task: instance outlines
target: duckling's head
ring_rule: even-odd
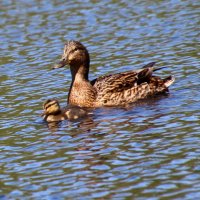
[[[61,111],[59,103],[56,99],[49,99],[45,101],[43,105],[44,113],[42,114],[47,116],[52,114],[53,115],[60,113]]]
[[[68,64],[71,67],[78,67],[83,65],[84,66],[89,68],[89,64],[90,60],[88,51],[87,51],[86,47],[79,42],[77,41],[71,40],[66,43],[64,47],[64,51],[60,62],[52,68],[54,69],[63,67]]]

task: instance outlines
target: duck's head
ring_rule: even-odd
[[[90,57],[89,59],[89,54],[85,46],[81,44],[81,43],[77,41],[71,40],[66,43],[64,47],[64,51],[62,56],[60,62],[53,67],[53,69],[59,68],[63,67],[68,64],[70,67],[74,67],[83,65],[87,67],[88,66],[89,68]]]
[[[61,111],[59,103],[56,99],[49,99],[45,101],[43,105],[43,107],[44,113],[42,114],[43,116],[54,115],[60,113]]]

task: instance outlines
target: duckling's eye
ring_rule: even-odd
[[[75,47],[74,52],[78,51],[78,48],[76,48]]]

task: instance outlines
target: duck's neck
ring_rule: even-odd
[[[79,89],[80,90],[84,88],[89,85],[90,85],[90,83],[88,79],[89,67],[89,62],[88,64],[84,64],[77,66],[70,66],[71,73],[72,77],[72,81],[70,87],[70,89],[68,95],[68,103],[70,103],[70,100],[71,96],[75,96],[76,99],[78,95],[78,94],[74,94],[78,92],[79,94]]]
[[[76,82],[81,82],[88,81],[89,65],[90,64],[82,64],[78,66],[70,66],[71,73],[72,77],[72,85]]]

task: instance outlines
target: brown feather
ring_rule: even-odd
[[[158,68],[154,68],[155,62],[149,63],[140,69],[109,75],[105,75],[95,79],[90,82],[88,79],[89,68],[90,62],[89,54],[87,50],[80,42],[74,41],[69,41],[65,46],[64,53],[62,57],[61,67],[65,64],[69,64],[70,66],[72,77],[72,82],[68,96],[68,104],[78,105],[84,107],[116,106],[134,102],[140,99],[146,98],[150,96],[156,95],[168,91],[168,87],[174,82],[174,78],[170,76],[164,79],[153,75],[154,72],[163,68],[163,67]]]

